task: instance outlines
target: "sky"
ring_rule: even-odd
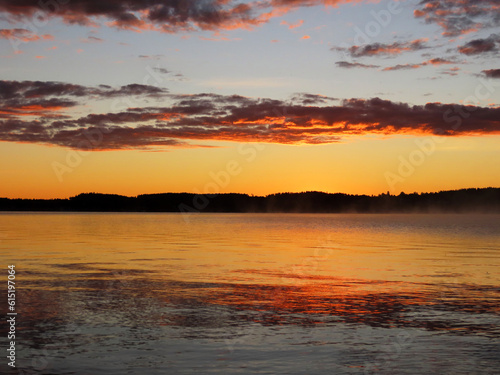
[[[167,192],[216,193],[234,192],[261,195],[283,192],[317,191],[364,194],[428,192],[473,187],[500,187],[500,27],[500,6],[497,0],[402,0],[398,1],[328,0],[112,0],[0,0],[0,198],[65,198],[86,192],[132,195]]]

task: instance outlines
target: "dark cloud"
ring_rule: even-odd
[[[462,0],[458,1],[454,0],[421,0],[418,7],[414,12],[415,17],[424,19],[426,23],[433,23],[439,25],[443,30],[443,36],[453,37],[487,28],[494,28],[500,26],[500,8],[498,5],[498,0]]]
[[[33,120],[12,112],[6,117],[0,117],[0,140],[15,142],[30,142],[55,145],[81,149],[104,150],[141,148],[145,149],[169,147],[191,147],[198,141],[268,142],[286,144],[320,144],[338,142],[345,135],[378,134],[439,134],[443,135],[496,134],[500,132],[500,108],[495,108],[435,103],[417,106],[374,98],[369,100],[351,99],[334,103],[337,99],[308,93],[295,94],[289,101],[264,98],[251,98],[235,95],[228,96],[209,93],[191,95],[168,95],[168,105],[157,107],[128,108],[115,113],[93,114],[81,117],[62,117],[50,116],[50,111],[57,103],[45,103],[46,112]],[[130,89],[134,91],[134,85],[127,85]]]
[[[69,2],[41,2],[37,0],[1,0],[0,5],[0,11],[8,14],[12,20],[19,20],[23,17],[31,17],[36,11],[45,10],[50,16],[62,18],[66,23],[84,25],[95,25],[96,21],[103,17],[109,20],[108,26],[125,29],[144,30],[149,30],[153,29],[165,32],[176,32],[200,29],[207,30],[243,28],[258,25],[266,20],[262,9],[259,13],[260,8],[266,7],[264,3],[253,3],[249,5],[229,0],[184,0],[180,1],[148,0],[110,0],[106,1],[96,0],[73,0]],[[267,4],[268,8],[272,4]]]
[[[100,43],[104,41],[102,38],[91,36],[90,36],[87,38],[81,39],[81,42],[86,43]]]
[[[84,86],[58,82],[24,81],[0,81],[0,99],[5,100],[21,98],[32,98],[50,96],[82,96],[89,95],[91,90]]]
[[[382,71],[388,71],[403,70],[416,69],[420,68],[424,66],[430,66],[428,65],[436,66],[452,64],[453,64],[457,63],[453,60],[450,60],[442,58],[435,58],[416,64],[400,64],[382,69]]]
[[[102,97],[117,96],[143,95],[150,96],[160,96],[166,94],[168,90],[149,85],[137,84],[129,84],[116,89],[106,85],[101,85],[97,87],[89,87],[80,85],[50,81],[0,81],[0,100],[9,100],[21,98],[38,98],[52,96],[71,96],[75,97],[92,96]]]
[[[352,63],[345,61],[340,61],[336,62],[336,65],[341,68],[345,68],[349,69],[354,68],[379,68],[379,66],[377,65],[370,65],[359,63]]]
[[[130,84],[119,87],[118,89],[106,90],[99,92],[98,95],[105,96],[128,96],[141,95],[154,97],[158,97],[167,94],[168,90],[154,86],[141,84]]]
[[[66,109],[84,104],[85,100],[102,98],[139,96],[148,97],[159,97],[167,95],[167,90],[152,86],[137,84],[131,84],[115,88],[105,85],[101,85],[97,87],[90,87],[79,85],[58,82],[26,81],[0,81],[0,118],[16,118],[20,116],[35,116],[47,118],[61,118],[68,117],[60,111]]]
[[[197,30],[214,30],[249,29],[266,23],[274,17],[281,16],[300,7],[323,6],[336,6],[347,3],[358,3],[358,0],[252,0],[243,2],[236,0],[76,0],[69,1],[9,0],[0,0],[0,12],[4,12],[10,21],[19,21],[27,17],[32,17],[36,12],[45,11],[49,16],[62,18],[68,24],[95,26],[100,22],[105,22],[107,26],[138,31],[145,30],[153,30],[170,33],[187,32]],[[500,22],[500,11],[497,0],[444,0],[440,1],[430,0],[421,0],[414,13],[415,17],[422,18],[428,23],[440,24],[446,36],[456,36],[482,28],[497,27]]]
[[[155,67],[152,69],[158,72],[163,74],[167,74],[171,72],[170,71],[164,68],[159,67]]]
[[[323,104],[327,104],[329,102],[339,100],[336,98],[330,97],[322,95],[313,94],[305,93],[297,93],[290,99],[294,103],[299,103],[303,105]]]
[[[274,17],[278,17],[300,7],[323,6],[336,6],[347,3],[358,3],[358,0],[254,0],[243,2],[236,0],[93,0],[51,1],[27,0],[0,0],[0,12],[4,12],[10,21],[19,21],[27,17],[32,17],[36,12],[45,11],[49,16],[62,18],[68,24],[95,26],[104,21],[108,26],[138,31],[145,30],[155,30],[168,33],[187,32],[197,30],[214,30],[249,29],[266,23]],[[424,19],[426,23],[434,23],[440,25],[444,30],[443,34],[447,36],[456,36],[483,28],[496,27],[500,24],[500,10],[497,0],[421,0],[414,12],[415,17]]]
[[[477,39],[470,41],[463,45],[458,47],[458,51],[463,54],[470,55],[475,55],[487,53],[495,53],[499,51],[500,38],[498,35],[492,34],[488,38],[482,39]]]
[[[389,56],[393,56],[398,55],[404,52],[418,51],[429,47],[427,45],[427,39],[418,39],[413,41],[403,42],[395,42],[391,44],[375,43],[358,46],[356,45],[348,48],[342,47],[333,47],[332,50],[348,53],[351,57],[355,58],[371,56],[378,56],[382,55]]]
[[[138,31],[145,30],[153,30],[170,33],[186,32],[198,30],[207,30],[211,31],[241,29],[250,29],[268,22],[272,18],[281,16],[300,7],[323,6],[335,7],[341,4],[352,3],[359,3],[359,0],[252,0],[243,2],[238,0],[79,0],[64,1],[15,0],[0,0],[0,12],[5,12],[9,21],[19,21],[27,17],[32,17],[36,12],[45,11],[49,16],[62,18],[65,23],[92,26],[98,26],[98,22],[105,22],[107,26]]]
[[[481,72],[489,78],[500,78],[500,69],[491,69],[489,70],[484,70]]]

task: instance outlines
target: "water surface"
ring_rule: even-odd
[[[17,373],[56,374],[444,374],[497,374],[500,367],[500,215],[212,214],[190,215],[188,223],[181,214],[6,213],[0,215],[0,259],[6,273],[6,264],[16,264],[18,293]],[[7,301],[3,288],[0,300]]]

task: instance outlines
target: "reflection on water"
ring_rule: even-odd
[[[3,265],[15,263],[18,274],[18,371],[12,373],[55,374],[362,374],[496,374],[500,366],[500,215],[296,215],[208,214],[192,215],[188,224],[177,214],[0,214],[0,257]],[[3,289],[0,299],[7,300]]]

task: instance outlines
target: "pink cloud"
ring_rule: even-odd
[[[303,25],[304,21],[305,20],[300,20],[295,23],[296,24],[291,24],[284,20],[282,21],[281,21],[280,25],[287,25],[289,29],[292,29],[297,28]]]

